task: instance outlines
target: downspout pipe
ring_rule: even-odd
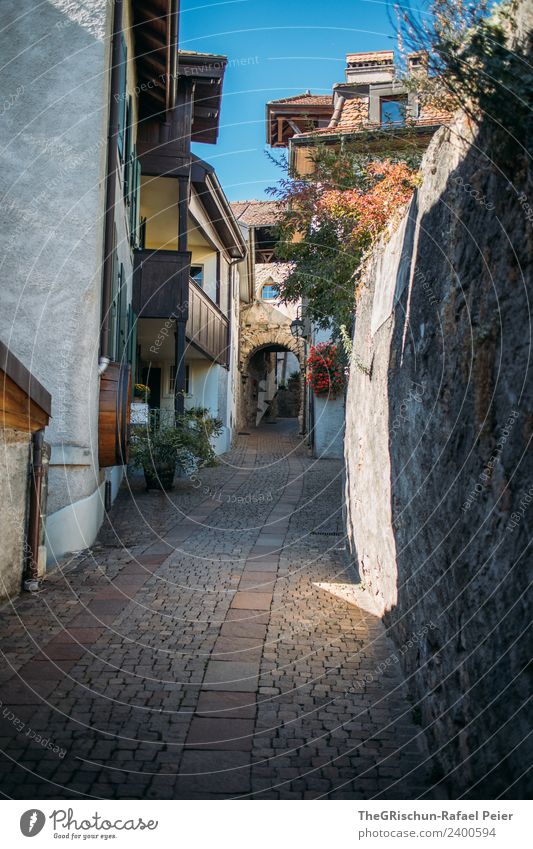
[[[104,373],[110,361],[110,318],[113,278],[114,226],[114,215],[116,200],[117,161],[119,122],[119,110],[125,106],[119,102],[120,65],[122,60],[121,47],[123,0],[115,0],[114,5],[112,40],[109,120],[107,154],[105,215],[104,232],[104,252],[100,343],[100,354],[98,368],[99,376]]]
[[[32,435],[32,459],[30,479],[30,496],[28,530],[28,556],[24,586],[25,591],[34,592],[39,589],[39,577],[38,568],[41,520],[41,499],[43,472],[43,462],[44,430],[39,430]]]

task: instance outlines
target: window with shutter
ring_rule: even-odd
[[[119,84],[118,88],[119,102],[118,129],[118,148],[121,159],[124,160],[125,133],[127,101],[126,92],[127,60],[127,49],[124,37],[122,35],[121,40],[121,59],[119,71]]]
[[[132,367],[132,374],[136,374],[137,335],[137,318],[132,308],[131,303],[128,306],[128,319],[127,342],[127,359]]]
[[[129,204],[131,203],[133,173],[133,165],[132,160],[133,154],[132,131],[133,113],[132,100],[131,96],[127,97],[126,112],[125,140],[124,161],[124,184],[123,186],[125,202]]]
[[[136,150],[134,146],[132,156],[132,187],[130,209],[130,233],[131,243],[134,248],[139,247],[141,241],[140,230],[140,199],[141,177],[141,166],[136,155]]]
[[[116,361],[117,357],[117,337],[119,286],[119,266],[116,248],[114,248],[113,255],[112,288],[112,295],[108,318],[109,326],[109,335],[110,357],[112,361]],[[116,232],[115,230],[114,243],[116,246]]]
[[[127,355],[126,350],[127,344],[128,320],[127,287],[125,278],[124,265],[120,263],[118,275],[117,288],[117,308],[116,337],[116,349],[115,360],[120,361]]]

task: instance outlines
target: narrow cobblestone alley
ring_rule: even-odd
[[[121,493],[94,548],[71,560],[48,576],[40,593],[23,595],[2,609],[1,636],[4,657],[1,686],[3,796],[17,798],[357,798],[416,798],[430,786],[416,726],[395,663],[380,675],[375,669],[394,652],[379,620],[316,584],[348,582],[338,548],[341,543],[341,462],[311,459],[292,420],[242,435],[217,467],[200,471],[196,482],[177,480],[173,493],[146,493],[138,478]]]

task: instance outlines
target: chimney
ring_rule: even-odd
[[[346,59],[347,64],[346,71],[346,82],[361,85],[367,85],[373,83],[384,83],[392,81],[395,77],[394,58],[393,51],[379,51],[373,52],[347,54]]]
[[[427,51],[418,51],[407,55],[407,64],[408,70],[411,75],[427,76],[428,70],[429,57]]]

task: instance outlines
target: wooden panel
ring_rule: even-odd
[[[3,427],[12,428],[27,432],[34,432],[46,427],[49,421],[49,416],[44,410],[28,397],[27,393],[22,389],[7,375],[0,370],[0,422]]]
[[[103,468],[127,463],[128,455],[128,435],[131,405],[131,368],[129,364],[112,362],[101,377],[99,407],[99,465]]]
[[[189,315],[186,328],[187,337],[189,341],[215,361],[223,365],[227,365],[229,333],[229,323],[226,317],[208,297],[202,289],[191,279],[189,283]]]

